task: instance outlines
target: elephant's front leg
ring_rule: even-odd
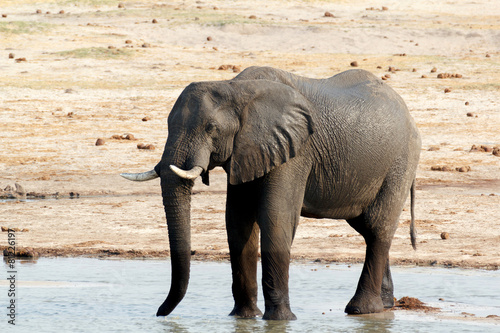
[[[261,238],[262,258],[262,284],[265,301],[265,311],[263,319],[276,320],[295,320],[296,316],[292,312],[290,306],[288,282],[289,278],[289,270],[291,238],[290,234],[284,233],[281,227],[265,226],[261,226],[262,234]]]
[[[291,312],[288,283],[291,245],[297,228],[302,207],[307,178],[307,174],[298,172],[293,166],[294,161],[289,162],[292,167],[287,168],[282,166],[266,177],[263,188],[259,205],[258,220],[261,231],[262,284],[265,301],[265,311],[263,319],[282,320],[295,320],[296,316]],[[297,164],[301,167],[305,164]]]
[[[250,318],[262,316],[262,313],[257,306],[257,295],[258,291],[257,278],[257,271],[259,235],[259,230],[256,220],[256,199],[257,195],[254,190],[255,184],[250,183],[236,186],[228,185],[226,212],[226,226],[228,238],[233,279],[232,290],[235,303],[234,307],[230,315],[245,318]]]

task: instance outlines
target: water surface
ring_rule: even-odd
[[[193,262],[190,284],[185,298],[169,317],[163,318],[154,317],[156,310],[166,296],[170,282],[170,262],[166,260],[103,260],[87,258],[42,258],[29,264],[16,261],[16,303],[17,307],[16,326],[8,325],[7,308],[9,303],[7,273],[9,267],[3,262],[3,276],[0,285],[0,302],[4,310],[0,322],[0,332],[247,332],[434,332],[438,331],[475,332],[485,330],[489,332],[500,332],[500,321],[484,320],[487,315],[500,315],[500,271],[487,271],[435,268],[431,267],[419,268],[393,267],[396,298],[407,296],[416,297],[429,305],[441,308],[441,314],[429,314],[397,310],[375,315],[361,316],[348,316],[343,313],[344,308],[354,292],[362,265],[291,264],[290,283],[292,309],[299,319],[295,321],[270,322],[259,319],[237,319],[227,316],[233,305],[231,290],[231,275],[229,263]],[[463,312],[475,315],[464,319]],[[263,299],[258,304],[263,311]]]

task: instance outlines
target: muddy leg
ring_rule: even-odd
[[[367,241],[367,245],[365,261],[361,276],[357,288],[356,293],[346,307],[345,312],[349,314],[361,314],[382,312],[384,308],[384,303],[382,299],[382,283],[386,270],[386,265],[388,258],[388,252],[390,247],[390,243],[373,240]],[[389,283],[386,284],[389,288]]]

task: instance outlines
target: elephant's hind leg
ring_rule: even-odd
[[[234,307],[230,315],[245,318],[250,318],[262,316],[262,313],[257,306],[257,295],[258,291],[257,278],[258,247],[259,243],[259,230],[256,220],[256,195],[253,191],[252,187],[252,183],[235,186],[228,186],[226,212],[226,226],[228,238],[233,279],[232,290],[235,303]]]
[[[382,312],[387,302],[387,298],[392,296],[392,278],[390,283],[386,278],[389,249],[391,244],[390,240],[378,239],[374,236],[372,232],[365,230],[359,231],[360,228],[354,227],[365,237],[366,245],[366,252],[364,265],[355,294],[346,307],[345,312],[349,314],[361,314]],[[352,226],[364,223],[364,218],[360,217],[349,221]],[[386,288],[385,292],[381,291]]]
[[[347,221],[348,223],[364,237],[366,244],[366,253],[364,267],[355,294],[344,311],[350,314],[359,314],[381,312],[384,308],[393,306],[393,290],[392,279],[389,266],[389,252],[393,237],[398,225],[400,215],[410,189],[412,177],[396,172],[385,180],[373,204],[359,217]]]

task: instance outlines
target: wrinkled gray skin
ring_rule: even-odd
[[[413,211],[414,183],[421,145],[419,134],[404,102],[391,88],[371,74],[363,70],[350,70],[323,80],[305,78],[268,67],[250,67],[231,80],[193,83],[182,92],[168,118],[169,134],[162,159],[154,169],[161,180],[163,201],[167,218],[171,254],[172,274],[170,293],[156,315],[168,315],[184,297],[188,285],[190,261],[190,196],[194,180],[181,178],[171,170],[170,165],[186,170],[201,166],[203,180],[208,186],[208,172],[216,166],[222,166],[228,175],[226,221],[233,280],[232,288],[235,304],[231,316],[252,317],[263,315],[257,306],[257,270],[259,235],[260,230],[262,269],[262,283],[265,302],[264,319],[296,319],[290,308],[288,284],[291,245],[301,216],[320,218],[344,219],[363,236],[366,242],[366,258],[355,294],[344,310],[350,314],[374,313],[393,306],[393,290],[388,255],[399,217],[408,194],[412,194],[412,210],[411,239],[414,246]]]

